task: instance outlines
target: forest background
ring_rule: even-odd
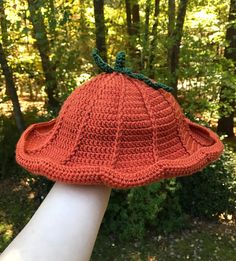
[[[166,180],[149,186],[123,191],[116,190],[112,192],[109,208],[104,219],[106,226],[102,226],[102,233],[118,240],[126,240],[133,238],[141,240],[146,236],[148,231],[167,234],[185,229],[191,220],[197,218],[207,220],[235,222],[236,205],[235,150],[235,124],[236,54],[236,0],[221,1],[217,0],[138,0],[73,0],[69,1],[61,0],[0,0],[0,159],[0,195],[0,246],[2,251],[30,218],[52,186],[52,182],[40,177],[33,176],[15,164],[15,145],[22,131],[31,123],[49,120],[57,116],[58,111],[65,100],[74,89],[98,73],[91,56],[91,52],[94,47],[98,48],[104,60],[111,65],[117,52],[123,49],[126,53],[127,66],[175,89],[173,94],[181,105],[187,117],[216,131],[225,143],[225,151],[221,158],[201,172],[191,177]]]

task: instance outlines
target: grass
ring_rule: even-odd
[[[47,186],[51,186],[51,182],[46,183],[42,177],[37,177],[35,178],[27,174],[25,171],[19,173],[18,172],[19,176],[14,176],[10,178],[6,178],[0,181],[0,254],[6,247],[22,229],[26,225],[33,215],[46,195],[46,191],[49,191]]]
[[[155,231],[149,232],[147,237],[143,241],[121,242],[104,235],[103,231],[100,231],[95,246],[91,260],[94,261],[104,261],[108,260],[117,261],[133,260],[138,261],[152,261],[197,260],[216,261],[214,260],[229,261],[236,261],[236,226],[233,222],[229,223],[214,223],[192,220],[190,226],[180,233],[175,233],[168,235],[160,235],[155,233]],[[31,188],[28,178],[25,177],[18,180],[8,179],[1,181],[0,186],[0,252],[2,252],[29,220],[40,204],[39,197]]]
[[[97,240],[92,258],[93,261],[107,260],[122,261],[130,260],[141,261],[152,261],[156,260],[161,261],[190,260],[198,260],[213,261],[217,260],[226,261],[236,261],[236,228],[234,224],[226,224],[216,223],[200,222],[195,220],[192,223],[190,228],[177,234],[172,234],[168,236],[150,234],[144,241],[124,242],[117,242],[109,239],[100,234]]]
[[[20,231],[29,220],[37,208],[38,206],[37,201],[33,200],[33,193],[25,180],[18,181],[17,183],[11,179],[7,179],[0,182],[0,199],[1,197],[0,204],[0,250],[1,252]]]

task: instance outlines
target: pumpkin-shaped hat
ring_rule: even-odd
[[[223,145],[216,134],[209,129],[192,122],[185,117],[178,103],[170,92],[170,87],[153,81],[143,75],[134,73],[124,67],[124,52],[118,52],[115,67],[111,67],[102,60],[95,49],[93,55],[97,64],[104,72],[91,79],[74,90],[64,103],[57,117],[49,122],[37,123],[30,126],[24,131],[17,144],[16,151],[16,159],[19,164],[32,173],[44,176],[54,181],[75,184],[102,184],[114,188],[129,188],[148,184],[166,178],[189,175],[200,170],[219,157],[223,150]]]

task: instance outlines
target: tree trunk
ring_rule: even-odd
[[[130,59],[132,62],[134,70],[135,68],[138,72],[142,67],[141,54],[139,48],[138,50],[137,45],[140,41],[140,20],[139,9],[139,5],[137,0],[125,0],[126,8],[126,18],[127,24],[128,42],[127,46],[129,54],[130,54]]]
[[[177,96],[177,90],[178,76],[179,62],[180,46],[183,33],[183,29],[184,21],[186,15],[186,11],[188,2],[188,0],[180,0],[177,17],[174,29],[172,33],[172,37],[169,38],[169,44],[170,46],[168,52],[168,63],[170,76],[169,79],[169,85],[174,88],[173,94],[176,98]],[[173,26],[173,20],[172,22],[173,14],[173,10],[169,10],[169,16],[171,13],[171,20],[168,22],[171,24],[169,27]],[[174,7],[173,2],[172,0],[169,0],[169,7]]]
[[[24,130],[24,123],[23,116],[21,111],[19,102],[15,86],[15,83],[14,83],[12,71],[8,64],[3,48],[1,42],[0,45],[0,62],[1,66],[5,79],[6,84],[6,88],[12,102],[13,106],[13,111],[17,127],[21,134]]]
[[[155,0],[154,20],[154,23],[152,29],[152,35],[153,37],[151,41],[150,42],[150,49],[149,66],[149,77],[154,79],[155,77],[154,65],[155,57],[157,42],[157,32],[158,22],[160,10],[160,0]]]
[[[51,42],[54,42],[56,38],[56,33],[57,21],[55,15],[56,11],[55,9],[54,0],[49,0],[49,3],[48,3],[50,11],[49,18],[49,27],[51,39]]]
[[[146,0],[145,18],[145,27],[143,43],[143,49],[142,58],[141,62],[142,68],[147,68],[148,59],[149,49],[149,34],[150,34],[149,30],[150,12],[150,8],[151,0]]]
[[[233,132],[234,125],[235,103],[235,85],[234,87],[230,86],[225,85],[227,84],[222,84],[221,88],[220,97],[220,104],[229,104],[232,109],[232,112],[227,114],[222,106],[220,106],[219,112],[220,118],[218,121],[218,125],[217,129],[218,133],[225,134],[230,138],[234,138],[234,130]],[[236,28],[234,23],[236,22],[236,0],[231,0],[230,4],[229,17],[228,19],[229,25],[226,32],[226,40],[229,44],[229,45],[225,47],[224,57],[227,59],[231,59],[235,65],[235,69],[234,72],[236,75]]]
[[[133,34],[137,36],[138,37],[140,37],[139,33],[140,31],[140,20],[139,9],[139,5],[138,3],[134,3],[132,7],[132,18],[134,19],[132,19]]]
[[[10,41],[7,30],[8,22],[6,18],[5,10],[4,5],[4,0],[0,0],[0,20],[1,28],[2,44],[5,49],[4,51],[6,56],[8,55],[8,51],[7,47],[10,45]],[[4,92],[5,92],[6,97],[10,97],[9,96],[8,92],[7,87]]]
[[[131,11],[131,7],[130,0],[125,0],[126,10],[126,15],[127,31],[128,35],[131,36],[132,34],[132,20]]]
[[[0,0],[0,17],[1,29],[2,43],[4,47],[10,46],[9,45],[9,39],[7,29],[7,21],[5,13],[4,2],[3,0]]]
[[[101,54],[104,61],[107,61],[107,56],[106,37],[106,31],[104,15],[104,0],[93,0],[94,7],[95,25],[96,44],[97,49],[98,49]]]
[[[145,31],[144,36],[145,42],[148,42],[149,33],[149,29],[150,13],[150,8],[151,0],[146,0],[146,4],[145,17]]]
[[[47,94],[48,98],[48,107],[52,109],[54,109],[58,108],[59,104],[58,100],[54,97],[57,97],[58,93],[56,74],[56,70],[55,66],[49,58],[50,52],[49,40],[48,40],[45,26],[43,18],[40,7],[41,7],[41,1],[32,0],[28,0],[28,4],[30,13],[30,19],[32,23],[33,27],[34,38],[36,39],[36,42],[39,53],[41,58],[43,71],[44,72],[45,82],[45,90]]]
[[[169,72],[171,72],[171,66],[172,60],[171,62],[172,57],[172,53],[173,43],[174,45],[173,41],[175,25],[175,19],[176,11],[175,0],[168,0],[168,37],[167,52],[168,54],[167,61]],[[171,75],[170,76],[171,78]]]

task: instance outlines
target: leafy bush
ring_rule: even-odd
[[[163,180],[146,186],[124,190],[112,190],[111,196],[108,208],[104,217],[102,228],[103,232],[121,240],[136,239],[143,239],[149,229],[158,233],[163,232],[168,233],[186,226],[186,215],[209,218],[215,217],[222,213],[231,214],[235,212],[236,192],[236,176],[233,164],[233,152],[226,146],[225,151],[219,160],[210,165],[201,172],[191,176],[174,179]],[[10,177],[16,179],[26,178],[29,185],[37,194],[36,200],[41,201],[54,183],[39,176],[32,175],[15,163],[15,145],[19,138],[19,134],[12,118],[0,114],[0,156],[1,160],[0,179],[4,179]],[[27,124],[35,122],[48,120],[54,115],[39,116],[36,109],[25,112],[25,117]]]
[[[15,145],[19,137],[19,133],[16,127],[15,122],[12,118],[13,117],[8,117],[4,115],[0,115],[0,157],[1,161],[0,170],[0,179],[6,178],[6,177],[10,175],[10,173],[15,173],[17,176],[18,170],[16,164],[14,164],[15,160]]]
[[[223,213],[228,214],[234,214],[236,210],[236,175],[234,167],[233,156],[233,152],[225,145],[225,150],[219,160],[213,163],[207,167],[202,171],[191,176],[176,178],[181,184],[181,188],[178,193],[180,199],[180,203],[184,211],[192,216],[206,218],[210,219],[218,216],[218,215]]]
[[[124,190],[113,190],[111,196],[108,208],[105,215],[102,227],[106,233],[121,240],[136,239],[141,239],[145,236],[147,229],[169,232],[182,227],[184,216],[182,213],[178,198],[176,194],[180,187],[174,178],[173,179],[165,180],[145,186]]]
[[[225,151],[218,161],[214,162],[202,171],[191,176],[165,180],[147,186],[124,190],[113,190],[111,196],[109,205],[102,226],[103,231],[113,237],[119,238],[120,240],[141,239],[145,236],[147,231],[151,229],[152,231],[169,233],[187,226],[187,217],[216,218],[222,213],[229,214],[234,214],[236,209],[236,176],[233,161],[233,152],[225,145]]]
[[[53,183],[46,179],[39,176],[32,175],[16,163],[15,158],[15,152],[16,144],[20,136],[20,134],[16,126],[13,116],[6,116],[0,113],[0,157],[1,161],[0,170],[0,180],[8,178],[14,178],[16,181],[22,178],[26,178],[28,183],[29,183],[30,187],[36,191],[38,195],[38,199],[41,201],[47,193],[51,187]],[[49,113],[46,117],[38,114],[38,108],[31,108],[25,112],[24,117],[27,126],[32,123],[37,122],[49,120]]]

